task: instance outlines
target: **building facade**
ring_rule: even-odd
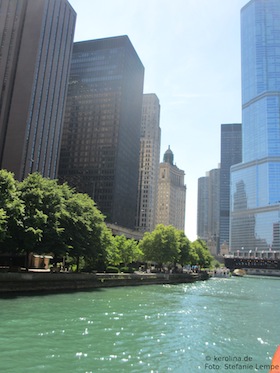
[[[220,168],[215,168],[206,173],[206,176],[198,179],[198,190],[197,213],[197,234],[199,238],[204,240],[209,248],[212,254],[215,255],[218,253],[219,243],[219,231],[220,209]]]
[[[208,221],[209,199],[209,176],[199,177],[198,182],[197,207],[197,235],[198,237],[206,242],[208,237]]]
[[[241,162],[242,160],[242,125],[239,123],[231,123],[229,124],[222,124],[221,127],[220,161],[220,217],[219,230],[220,244],[229,249],[229,241],[230,219],[230,167]]]
[[[1,0],[0,5],[0,135],[0,167],[14,172],[16,178],[21,180],[30,173],[38,171],[45,177],[55,178],[57,173],[66,96],[76,17],[76,13],[70,5],[67,0]]]
[[[157,209],[156,224],[171,225],[180,230],[185,230],[185,212],[186,190],[186,186],[184,183],[184,171],[179,169],[174,163],[174,155],[170,148],[165,152],[163,161],[160,165],[159,179],[158,184],[158,192]]]
[[[64,124],[59,170],[59,177],[60,181],[66,181],[80,192],[85,193],[92,197],[101,211],[106,217],[107,222],[134,229],[136,222],[137,196],[139,167],[139,158],[144,68],[132,44],[127,36],[118,36],[109,38],[86,41],[74,43]]]
[[[241,9],[241,41],[242,85],[242,163],[231,167],[231,209],[230,246],[232,251],[242,250],[246,251],[255,250],[280,250],[280,113],[280,2],[276,0],[252,0]]]
[[[157,197],[159,173],[160,153],[161,130],[160,127],[160,105],[159,100],[155,94],[144,94],[143,97],[142,113],[141,128],[140,154],[139,167],[138,193],[137,212],[137,217],[136,228],[140,231],[147,231],[151,232],[155,228],[156,210]]]

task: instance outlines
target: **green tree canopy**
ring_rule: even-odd
[[[61,250],[62,243],[61,238],[61,234],[64,230],[60,224],[60,220],[63,207],[63,200],[61,190],[59,186],[55,180],[44,178],[38,173],[31,174],[19,184],[20,197],[24,204],[24,216],[22,229],[18,231],[19,243],[19,250],[27,253],[34,252],[41,254],[49,252],[56,252],[56,250]]]
[[[0,242],[4,240],[6,238],[7,234],[7,215],[4,209],[2,208],[0,208]],[[1,251],[1,247],[0,249]]]
[[[135,261],[139,261],[141,259],[142,253],[138,246],[137,242],[135,240],[131,239],[127,239],[124,235],[119,235],[121,236],[115,236],[114,239],[114,249],[111,253],[109,262],[114,265],[118,265],[122,263],[124,266],[128,266],[131,263]]]
[[[118,265],[122,263],[126,266],[135,261],[143,260],[156,262],[160,267],[162,264],[179,263],[183,265],[187,263],[194,264],[198,263],[203,266],[209,266],[212,258],[204,241],[197,240],[191,244],[183,231],[179,231],[172,226],[158,225],[154,231],[150,233],[146,232],[139,244],[135,241],[124,236],[113,237],[111,232],[105,224],[103,214],[98,210],[94,201],[86,194],[77,193],[66,184],[59,185],[56,180],[44,178],[38,173],[31,174],[21,182],[15,181],[13,173],[0,169],[0,251],[5,252],[15,252],[28,254],[32,252],[39,254],[53,253],[56,257],[67,256],[76,259],[77,271],[79,267],[79,258],[83,258],[86,264],[92,268],[104,268],[108,264]]]
[[[111,253],[115,251],[115,243],[114,238],[112,234],[112,231],[107,227],[105,223],[104,222],[103,227],[101,234],[101,237],[100,250],[98,250],[97,256],[94,263],[94,268],[98,270],[104,271],[105,269],[109,262],[110,264],[109,258],[111,254]]]
[[[209,251],[205,242],[200,239],[198,239],[192,243],[192,247],[193,247],[199,259],[197,263],[201,266],[204,267],[208,267],[210,266],[213,259],[213,258]]]
[[[84,257],[90,259],[92,263],[98,261],[103,254],[104,246],[101,240],[109,237],[102,231],[107,229],[104,223],[104,217],[97,208],[94,202],[87,194],[76,193],[72,192],[69,196],[69,190],[67,190],[68,199],[66,196],[64,203],[66,212],[63,217],[62,224],[64,229],[63,240],[67,247],[67,251],[69,256],[77,258],[77,270],[78,268],[79,258]]]
[[[177,231],[172,225],[166,226],[159,224],[153,232],[150,233],[148,232],[145,233],[143,239],[140,241],[139,246],[144,255],[145,260],[149,261],[153,261],[159,264],[160,266],[164,263],[173,263],[178,261],[180,252],[179,245],[177,237]]]
[[[18,190],[18,182],[14,180],[14,174],[5,170],[0,170],[0,249],[2,252],[13,251],[17,250],[17,244],[14,238],[18,235],[18,230],[22,227],[22,223],[24,215],[24,205],[20,198],[20,194]]]
[[[178,261],[183,267],[185,264],[189,264],[193,265],[196,264],[199,260],[198,254],[195,251],[192,245],[190,240],[188,239],[183,231],[177,231],[177,236],[179,247],[180,252]]]
[[[32,252],[39,254],[52,253],[56,256],[68,255],[77,259],[82,257],[94,263],[107,261],[107,251],[112,247],[113,237],[104,222],[104,216],[97,208],[94,202],[88,195],[77,193],[66,184],[59,185],[56,180],[44,178],[38,173],[31,174],[20,183],[15,180],[13,174],[1,169],[0,174],[0,248],[3,253],[9,247],[20,253],[28,254]]]

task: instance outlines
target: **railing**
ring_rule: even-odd
[[[262,251],[248,251],[238,250],[234,252],[226,255],[223,257],[228,258],[234,258],[253,259],[267,259],[280,260],[280,251],[274,251],[270,250]]]

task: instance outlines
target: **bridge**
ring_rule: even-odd
[[[259,252],[255,251],[243,252],[241,251],[235,252],[231,255],[225,255],[224,260],[225,266],[231,270],[238,269],[267,269],[280,270],[280,251],[274,251],[268,250],[270,251],[263,251]]]
[[[127,238],[129,239],[133,239],[139,241],[143,238],[143,232],[141,232],[127,228],[114,224],[106,223],[107,227],[112,230],[113,235],[123,235]]]

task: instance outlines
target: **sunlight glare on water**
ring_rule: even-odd
[[[242,369],[234,368],[234,372],[251,373],[257,371],[257,366],[271,363],[271,358],[279,342],[277,330],[280,301],[280,279],[268,278],[233,278],[229,279],[214,279],[193,284],[124,287],[66,294],[61,294],[0,299],[2,324],[0,337],[1,357],[1,371],[14,373],[45,372],[78,372],[91,373],[102,372],[106,373],[127,372],[160,373],[171,372],[180,373],[207,372],[214,371],[210,364],[215,364],[220,372],[231,371],[226,364],[244,364]]]

